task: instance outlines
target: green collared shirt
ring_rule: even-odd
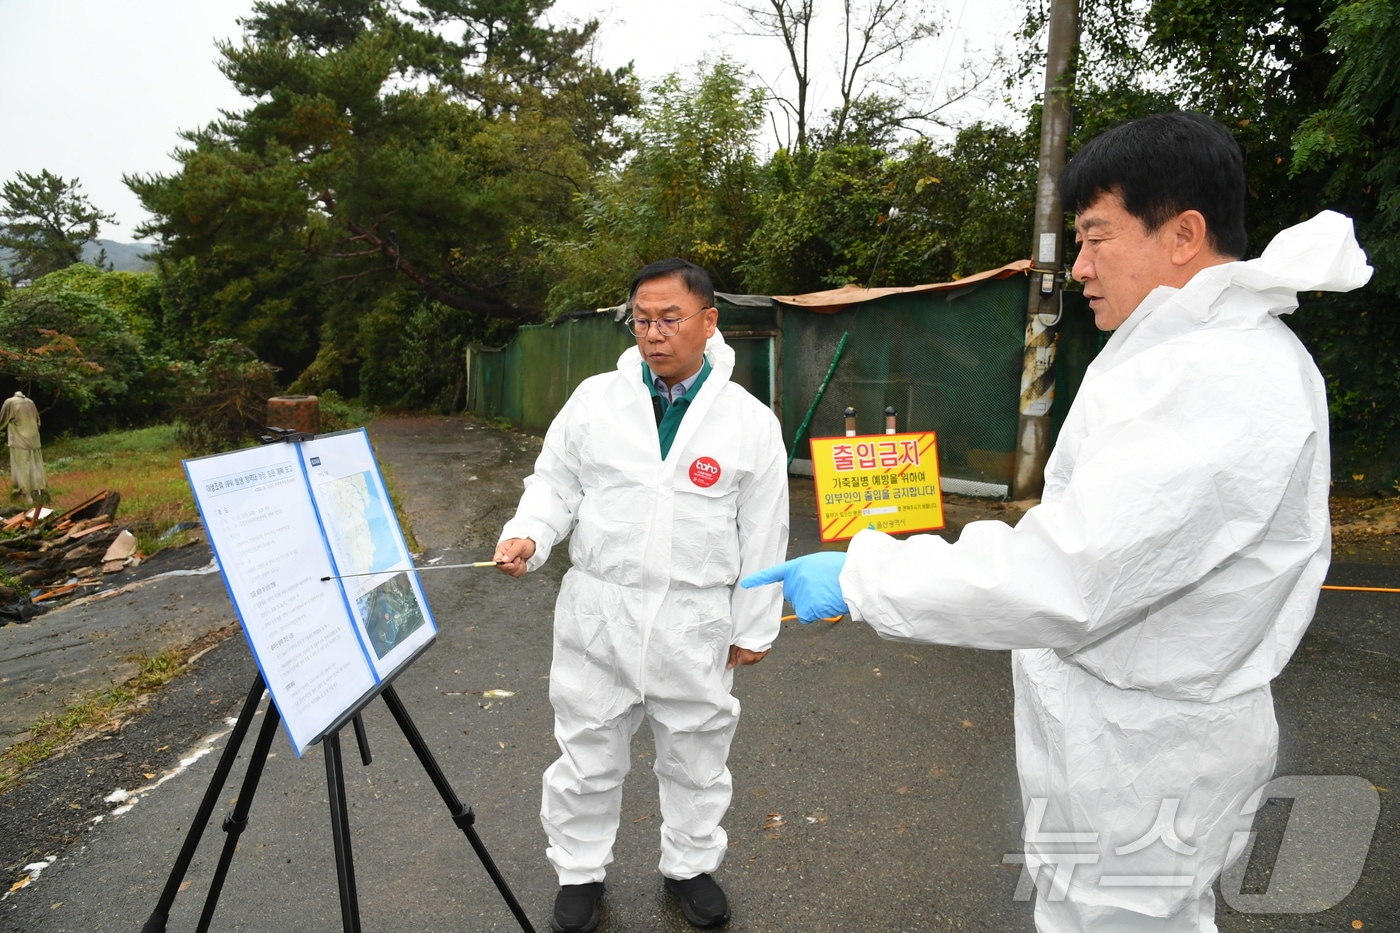
[[[699,371],[681,396],[671,401],[663,381],[658,389],[659,378],[655,377],[647,364],[642,364],[643,381],[654,400],[652,405],[660,404],[663,413],[658,425],[658,433],[662,459],[666,458],[691,400],[696,396],[712,368],[707,358]]]

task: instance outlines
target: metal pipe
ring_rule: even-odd
[[[403,570],[388,570],[338,575],[329,575],[320,577],[320,582],[327,582],[334,579],[342,579],[356,577],[407,572],[419,573],[432,570],[455,569],[490,567],[499,566],[501,562],[491,561],[482,561],[462,564],[404,568]]]
[[[844,331],[828,369],[813,399],[803,420],[799,426],[794,436],[793,446],[789,456],[787,464],[790,468],[804,433],[807,429],[819,403],[836,369],[848,341],[849,333]]]

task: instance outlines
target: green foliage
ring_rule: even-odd
[[[1030,257],[1039,146],[1039,117],[1037,112],[1021,129],[976,123],[959,132],[949,153],[939,189],[941,221],[950,240],[951,264],[945,268],[931,268],[925,281],[946,281]]]
[[[947,149],[922,139],[887,150],[870,144],[843,143],[817,151],[804,172],[801,161],[781,153],[769,162],[762,223],[751,240],[747,284],[751,291],[788,294],[852,284],[867,286],[945,281],[1025,257],[1029,247],[1031,206],[1034,191],[1036,140],[1029,134],[978,123],[964,129]]]
[[[775,159],[770,168],[772,183],[762,225],[753,237],[753,254],[749,267],[751,281],[760,292],[792,293],[834,287],[852,283],[866,284],[875,270],[876,258],[893,227],[889,212],[895,201],[932,170],[927,163],[916,166],[868,145],[848,144],[817,151],[810,170],[804,173]]]
[[[582,229],[542,238],[543,262],[556,282],[549,294],[548,307],[555,312],[614,305],[624,299],[632,274],[647,262],[676,255],[708,268],[720,291],[740,291],[745,244],[757,222],[758,211],[753,194],[760,169],[753,149],[763,112],[761,95],[735,61],[723,57],[701,64],[694,82],[673,74],[651,87],[640,117],[636,151],[623,170],[595,181],[594,191],[583,198]]]
[[[673,75],[650,90],[639,127],[637,152],[622,170],[596,181],[593,194],[584,199],[583,231],[543,242],[543,261],[556,281],[548,303],[553,312],[617,305],[637,267],[672,254],[709,268],[721,290],[784,295],[848,284],[908,284],[943,280],[1002,265],[1027,254],[1037,136],[981,123],[967,128],[949,145],[922,139],[900,144],[892,140],[900,111],[895,102],[871,95],[854,100],[838,133],[834,123],[812,135],[813,148],[804,154],[780,150],[761,165],[753,150],[762,102],[746,75],[727,59],[703,64],[692,82]]]
[[[0,375],[37,400],[47,425],[66,431],[84,432],[143,423],[165,411],[172,385],[168,360],[148,344],[145,336],[152,333],[157,286],[151,274],[106,272],[80,264],[52,273],[23,288],[13,290],[0,307]]]
[[[257,359],[251,350],[227,338],[211,343],[204,361],[196,364],[179,364],[176,368],[183,400],[175,411],[182,424],[177,435],[177,442],[192,454],[199,455],[220,452],[245,446],[266,427],[266,400],[276,394],[275,367]]]
[[[154,272],[106,272],[93,265],[80,263],[52,273],[30,287],[42,290],[61,289],[76,291],[90,295],[97,299],[137,338],[148,345],[159,340],[160,316],[160,280]]]
[[[458,333],[478,332],[495,321],[534,320],[547,286],[536,263],[535,242],[572,226],[594,171],[621,151],[616,119],[636,105],[635,83],[629,70],[604,71],[585,58],[596,24],[560,29],[544,24],[551,0],[433,0],[408,7],[382,0],[288,0],[257,3],[241,44],[220,46],[223,70],[250,105],[186,136],[178,174],[126,179],[157,219],[144,232],[158,237],[163,278],[162,327],[169,350],[188,356],[211,339],[236,339],[310,386],[360,393],[362,363],[381,373],[421,369],[421,360],[381,366],[383,328],[370,318],[383,302],[407,309],[428,300],[474,320],[453,322]],[[404,393],[375,383],[370,394],[382,399]],[[414,388],[419,399],[442,393],[437,384]]]
[[[1400,294],[1400,147],[1400,5],[1388,0],[1355,0],[1338,4],[1324,24],[1329,36],[1327,51],[1338,63],[1327,87],[1327,106],[1308,116],[1294,134],[1290,175],[1301,178],[1326,177],[1325,189],[1331,196],[1355,203],[1364,225],[1364,238],[1377,268],[1376,286],[1394,294]]]
[[[0,186],[0,249],[11,251],[8,274],[11,283],[28,282],[80,262],[83,245],[97,237],[100,222],[116,219],[94,208],[87,197],[79,193],[79,180],[67,181],[43,169],[38,176],[18,171],[16,177]],[[103,255],[98,260],[99,265],[106,261]]]
[[[1400,67],[1400,6],[1390,0],[1352,0],[1325,5],[1316,15],[1325,16],[1313,42],[1326,41],[1325,54],[1318,55],[1332,70],[1315,69],[1314,87],[1325,82],[1325,93],[1311,93],[1299,105],[1306,115],[1292,135],[1293,156],[1287,165],[1291,183],[1316,189],[1323,204],[1340,208],[1357,219],[1359,238],[1376,272],[1370,285],[1360,293],[1326,299],[1306,306],[1293,325],[1314,351],[1328,381],[1337,471],[1345,482],[1352,474],[1367,476],[1371,489],[1386,489],[1400,474],[1400,327],[1391,311],[1400,295]]]
[[[342,398],[336,390],[326,390],[318,396],[319,433],[330,433],[367,425],[373,418],[372,411]]]
[[[365,348],[359,371],[360,398],[366,404],[380,407],[429,409],[455,414],[465,399],[465,349],[474,342],[496,345],[508,342],[513,331],[499,323],[486,322],[467,312],[404,293],[386,296],[360,321],[360,332]]]
[[[1207,112],[1230,127],[1244,152],[1249,197],[1246,213],[1251,249],[1256,254],[1282,229],[1328,208],[1351,215],[1377,274],[1366,288],[1344,295],[1304,296],[1299,311],[1285,318],[1314,355],[1329,387],[1334,471],[1342,482],[1357,474],[1383,489],[1400,471],[1400,329],[1386,310],[1400,297],[1400,159],[1396,145],[1400,119],[1400,14],[1393,0],[1325,0],[1321,4],[1267,0],[1086,0],[1080,15],[1085,27],[1075,94],[1076,129],[1071,150],[1114,122],[1177,107]],[[1035,12],[1027,20],[1027,35],[1044,24]]]

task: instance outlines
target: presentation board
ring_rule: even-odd
[[[868,527],[891,534],[942,529],[944,525],[936,433],[930,431],[887,435],[869,435],[811,439],[811,448],[820,537],[823,542],[847,540]]]
[[[348,715],[434,640],[437,631],[365,431],[359,428],[299,442],[283,442],[184,461],[185,469],[217,562],[253,654],[298,755]]]

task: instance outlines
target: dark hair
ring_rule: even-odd
[[[1225,126],[1205,115],[1189,112],[1169,112],[1123,123],[1095,137],[1069,161],[1058,179],[1064,207],[1077,213],[1086,210],[1104,194],[1117,194],[1128,212],[1153,233],[1175,215],[1188,210],[1198,210],[1206,220],[1207,242],[1216,253],[1232,258],[1243,258],[1248,245],[1244,222],[1245,180],[1241,148]]]
[[[678,258],[668,258],[648,264],[637,273],[631,284],[628,301],[629,308],[639,287],[644,283],[651,280],[670,277],[679,279],[687,291],[695,297],[701,299],[707,308],[714,305],[715,301],[713,282],[709,274],[703,267]]]

